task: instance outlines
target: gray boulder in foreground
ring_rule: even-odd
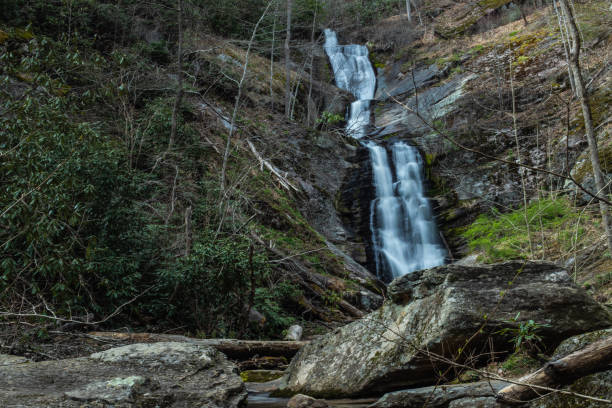
[[[409,345],[452,357],[462,348],[462,355],[488,355],[491,345],[496,352],[510,351],[513,345],[497,331],[512,326],[510,319],[520,312],[520,321],[531,319],[540,324],[549,324],[538,332],[546,346],[551,348],[570,336],[607,327],[611,324],[609,313],[583,290],[575,285],[565,270],[551,263],[515,261],[491,265],[460,266],[452,264],[413,273],[397,279],[390,285],[388,291],[390,298],[382,308],[359,320],[325,335],[302,348],[291,363],[279,394],[303,393],[315,397],[333,398],[374,395],[403,388],[434,384],[438,379],[436,373],[446,367],[432,361]]]
[[[113,407],[117,408],[146,407],[183,407],[232,408],[240,406],[246,399],[247,394],[234,364],[229,362],[222,353],[210,347],[187,343],[165,342],[166,343],[134,344],[93,354],[89,357],[33,363],[22,363],[0,366],[0,407],[60,407],[64,408],[89,407]]]
[[[461,407],[478,408],[495,408],[504,406],[496,401],[495,396],[498,391],[509,383],[498,381],[479,381],[481,382],[451,385],[442,385],[397,391],[386,394],[374,404],[370,405],[370,408],[395,408],[418,407],[439,408],[457,408]]]

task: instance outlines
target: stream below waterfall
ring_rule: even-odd
[[[339,45],[336,32],[326,28],[324,47],[332,66],[337,86],[352,93],[357,100],[351,104],[347,117],[346,133],[357,139],[362,139],[361,144],[369,150],[375,191],[375,197],[370,204],[370,229],[377,274],[380,279],[388,282],[395,278],[417,270],[429,268],[443,264],[448,253],[442,245],[431,207],[425,195],[421,155],[416,148],[403,141],[385,144],[375,140],[365,140],[373,127],[371,107],[376,87],[376,76],[369,60],[367,47],[360,45]]]
[[[289,399],[285,398],[278,398],[270,397],[268,393],[249,393],[247,408],[285,408]],[[330,408],[366,408],[378,399],[344,399],[342,400],[326,400]]]

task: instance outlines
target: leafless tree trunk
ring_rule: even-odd
[[[270,76],[269,81],[271,104],[271,110],[274,111],[274,96],[273,87],[274,67],[275,47],[275,43],[276,25],[278,13],[278,2],[274,0],[275,7],[273,23],[272,30],[271,53],[270,62]]]
[[[183,61],[183,52],[182,48],[183,36],[183,13],[182,0],[177,0],[178,4],[178,58],[177,65],[178,63],[177,72],[178,81],[177,88],[177,92],[172,112],[171,123],[171,129],[168,147],[168,151],[170,151],[176,139],[178,115],[183,96],[183,73],[182,69]]]
[[[599,194],[607,195],[605,189],[606,187],[600,163],[596,137],[593,124],[588,95],[582,74],[579,61],[581,42],[580,34],[578,29],[573,11],[567,0],[559,0],[560,7],[566,18],[570,42],[570,53],[569,64],[572,71],[576,89],[576,95],[580,101],[582,109],[587,140],[589,145],[590,157],[596,188]],[[599,205],[609,250],[612,251],[612,233],[610,229],[610,224],[608,206],[600,200]]]
[[[413,22],[412,21],[411,13],[410,0],[406,0],[406,5],[407,15],[409,22]]]
[[[417,13],[417,16],[419,21],[419,25],[423,26],[423,22],[420,10],[417,6],[415,2],[415,0],[410,0],[412,6]]]
[[[185,250],[184,254],[186,257],[190,255],[191,247],[192,243],[191,234],[191,227],[192,207],[190,206],[189,205],[185,211]]]
[[[528,204],[526,187],[524,173],[525,169],[521,167],[517,168],[520,175],[523,195],[524,217],[529,244],[530,252],[530,256],[533,258],[534,253],[530,222],[528,215]],[[516,147],[517,161],[520,166],[522,163],[518,133],[516,117],[516,101],[514,88],[512,62],[510,64],[510,82],[512,98],[512,107],[513,129]]]
[[[306,126],[310,126],[311,120],[311,116],[313,115],[312,108],[313,103],[311,102],[313,82],[314,61],[315,43],[315,33],[317,14],[318,9],[315,7],[313,18],[311,36],[310,64],[309,83],[309,87],[308,96],[306,101],[307,105],[307,113],[305,121],[306,122]],[[312,122],[314,123],[314,119]]]
[[[286,78],[285,95],[285,114],[288,119],[291,113],[291,82],[290,59],[290,44],[291,34],[292,4],[292,0],[287,0],[287,19],[286,34],[284,46],[285,62],[285,74]]]
[[[521,6],[518,2],[516,5],[519,10],[520,13],[523,20],[525,26],[529,25],[528,24],[528,19],[527,21],[526,15],[523,9],[524,6]]]
[[[273,1],[270,1],[254,27],[248,46],[243,67],[243,70],[241,78],[238,84],[238,93],[236,97],[233,111],[230,123],[229,131],[223,156],[220,180],[220,192],[222,198],[225,193],[225,189],[227,165],[231,144],[231,140],[235,131],[235,124],[244,84],[248,70],[248,65],[250,53],[258,29],[269,9]]]
[[[553,5],[557,18],[564,50],[567,62],[568,62],[568,73],[570,85],[573,93],[575,94],[575,87],[574,80],[571,68],[569,64],[569,60],[570,58],[569,53],[568,36],[566,31],[567,27],[563,22],[563,19],[560,10],[558,9],[556,0],[554,0]]]

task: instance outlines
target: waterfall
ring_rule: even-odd
[[[425,196],[421,169],[422,163],[419,153],[415,148],[404,142],[396,142],[391,147],[392,160],[395,170],[395,177],[393,176],[386,149],[369,141],[366,145],[370,152],[376,197],[371,204],[370,226],[376,259],[378,276],[395,278],[417,270],[429,268],[443,264],[446,256],[446,251],[440,244],[440,240],[429,202]]]
[[[351,92],[357,100],[351,104],[350,110],[347,121],[347,133],[357,139],[364,137],[370,124],[370,101],[374,98],[376,79],[374,71],[369,60],[367,47],[359,45],[338,45],[337,35],[333,30],[325,29],[325,50],[330,60],[334,73],[336,84],[339,88]]]
[[[369,150],[376,196],[370,207],[370,227],[378,277],[384,280],[389,280],[417,270],[438,266],[444,263],[447,251],[441,245],[431,208],[424,191],[422,172],[422,161],[417,149],[404,142],[395,142],[390,146],[391,162],[386,147],[370,140],[361,143]],[[364,138],[369,132],[371,125],[371,115],[370,106],[375,92],[376,78],[368,57],[368,51],[365,46],[355,45],[338,45],[337,35],[333,30],[325,29],[325,50],[330,60],[334,73],[337,86],[352,93],[358,99],[351,104],[346,126],[347,134],[358,139]]]

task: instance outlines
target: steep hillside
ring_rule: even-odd
[[[274,66],[262,50],[263,38],[250,48],[241,41],[250,33],[224,32],[233,22],[216,26],[201,16],[212,9],[203,3],[186,3],[180,24],[174,4],[75,2],[65,6],[40,0],[22,8],[15,2],[4,10],[0,21],[2,154],[1,291],[2,314],[12,321],[40,321],[44,332],[55,327],[127,327],[147,331],[176,330],[200,336],[279,337],[292,322],[300,321],[314,329],[352,320],[380,304],[382,288],[375,277],[332,244],[345,242],[343,228],[333,207],[334,194],[350,163],[355,144],[338,133],[332,121],[314,122],[324,110],[333,116],[343,111],[348,96],[333,87],[321,47],[315,57],[321,79],[306,87],[310,75],[299,68],[311,46],[298,35],[291,78],[297,90],[290,121],[283,114],[285,72],[278,60]],[[179,26],[181,31],[182,72],[177,68]],[[8,338],[18,340],[19,325]],[[269,26],[259,32],[268,40]]]

